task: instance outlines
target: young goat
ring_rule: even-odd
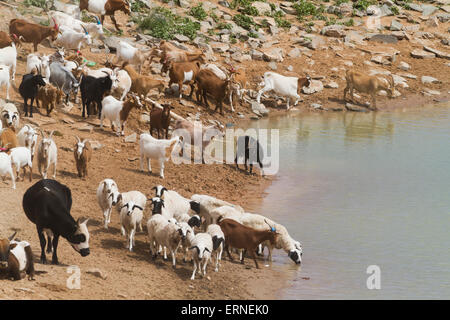
[[[122,65],[122,69],[128,73],[130,77],[132,82],[130,90],[132,92],[134,92],[140,96],[143,95],[145,98],[151,90],[154,89],[158,89],[159,93],[160,93],[164,90],[165,84],[163,80],[158,80],[153,78],[149,76],[141,75],[135,71],[133,67],[126,62]]]
[[[200,62],[196,61],[197,62],[170,62],[168,70],[169,70],[169,76],[170,80],[168,85],[169,89],[173,83],[178,84],[179,95],[179,99],[183,98],[182,97],[182,88],[184,83],[188,83],[191,87],[191,91],[189,97],[190,99],[194,91],[194,84],[196,77],[199,72],[200,68]]]
[[[9,97],[10,81],[10,67],[6,65],[1,64],[0,67],[0,88],[4,86],[6,86],[6,99],[9,100],[10,96]]]
[[[88,164],[90,161],[92,157],[92,149],[88,139],[84,139],[82,142],[78,136],[76,136],[77,141],[74,148],[74,156],[77,170],[79,178],[85,178],[88,174]]]
[[[54,131],[52,131],[46,139],[44,132],[40,130],[42,137],[42,139],[38,147],[38,151],[37,155],[39,172],[43,179],[47,179],[47,173],[49,169],[50,165],[54,164],[54,170],[53,179],[57,178],[56,177],[57,163],[57,148],[55,143],[52,138]]]
[[[230,259],[233,260],[228,248],[231,247],[238,249],[246,249],[254,261],[257,269],[259,268],[255,255],[255,252],[259,244],[268,239],[273,244],[275,243],[278,235],[275,229],[269,225],[270,229],[265,231],[261,231],[245,226],[234,220],[230,219],[221,219],[218,223],[224,234],[225,238],[225,249]],[[244,264],[244,255],[240,263]]]
[[[18,143],[14,128],[13,127],[9,127],[5,129],[4,128],[0,135],[0,148],[1,148],[5,149],[1,151],[9,152],[12,149],[17,147]]]
[[[34,280],[34,261],[32,251],[29,243],[25,241],[17,241],[13,240],[15,233],[7,239],[0,239],[0,271],[4,271],[14,280],[21,280],[24,272],[28,275],[28,280]]]
[[[160,130],[162,130],[164,135],[164,129],[165,131],[165,139],[168,139],[168,129],[170,122],[171,119],[170,110],[174,108],[167,104],[163,104],[163,109],[154,106],[152,109],[150,113],[150,135],[152,135],[154,129],[157,129],[158,139],[160,139]]]
[[[37,143],[37,134],[36,130],[32,126],[27,124],[21,129],[17,135],[18,145],[20,146],[27,147],[30,151],[32,160],[33,160]]]
[[[10,46],[0,49],[0,64],[11,67],[10,68],[10,72],[12,72],[11,79],[13,82],[15,79],[16,68],[17,60],[17,51],[16,47],[14,43],[13,42]]]
[[[111,179],[105,179],[101,181],[97,189],[97,197],[98,203],[103,213],[104,219],[104,223],[105,229],[108,229],[108,225],[110,222],[112,207],[118,203],[118,198],[120,194],[117,185],[115,181]]]

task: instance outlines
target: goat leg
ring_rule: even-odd
[[[121,32],[121,30],[118,25],[114,15],[115,14],[111,15],[110,16],[110,17],[112,21],[113,22],[115,27],[117,31]]]

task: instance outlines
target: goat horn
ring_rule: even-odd
[[[45,136],[44,132],[40,127],[39,130],[43,138],[45,138]]]
[[[85,32],[87,35],[88,33],[88,32],[84,26],[82,24],[81,26]]]
[[[77,136],[74,137],[76,138],[78,143],[82,142],[81,141],[79,137]]]
[[[15,232],[8,238],[10,242],[11,241],[12,241],[15,236],[17,233],[17,231]]]
[[[51,139],[55,130],[52,130],[49,136],[49,139]]]

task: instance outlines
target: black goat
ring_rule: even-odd
[[[250,173],[252,173],[253,163],[258,163],[261,169],[262,175],[264,175],[262,161],[264,157],[264,153],[259,141],[249,136],[239,136],[237,140],[236,152],[235,163],[238,169],[238,158],[244,156],[245,162],[244,161],[245,170],[248,170],[247,166],[247,162],[251,163],[250,164]]]
[[[45,86],[46,84],[39,68],[38,70],[38,74],[31,73],[23,76],[22,81],[19,87],[19,92],[24,100],[24,105],[25,117],[29,116],[28,115],[28,107],[27,103],[30,98],[31,100],[29,111],[30,117],[33,117],[33,103],[37,96],[39,86]]]
[[[108,73],[104,73],[108,75],[105,77],[97,78],[90,76],[83,76],[80,85],[81,95],[83,107],[82,113],[82,117],[85,118],[86,108],[88,111],[88,115],[91,115],[90,109],[90,105],[92,102],[97,104],[98,114],[99,120],[101,116],[102,105],[101,102],[105,94],[110,91],[112,86],[113,82]]]

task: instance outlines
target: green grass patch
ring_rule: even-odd
[[[207,14],[203,7],[202,3],[201,3],[196,6],[191,8],[188,14],[201,21],[205,20],[208,15]]]
[[[250,17],[242,14],[235,14],[237,15],[233,16],[233,21],[239,26],[247,30],[250,30],[252,26],[254,26],[256,30],[257,25],[256,27],[254,20]]]

